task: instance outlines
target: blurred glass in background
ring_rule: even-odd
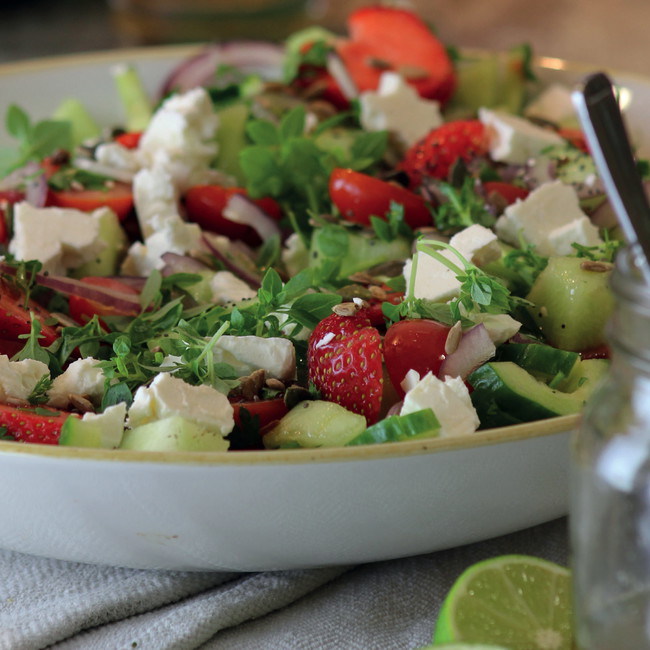
[[[108,0],[119,36],[125,45],[143,45],[200,41],[210,41],[218,39],[249,39],[282,40],[292,32],[322,19],[326,10],[327,0]]]

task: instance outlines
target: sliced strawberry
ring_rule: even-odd
[[[427,177],[446,180],[452,167],[456,161],[460,159],[467,163],[472,159],[486,154],[488,150],[488,143],[486,130],[483,124],[478,120],[460,120],[446,123],[431,131],[408,150],[399,167],[409,175],[412,187],[420,185],[423,179]]]
[[[438,40],[429,27],[417,14],[406,9],[384,6],[369,6],[354,11],[349,15],[347,24],[350,38],[340,40],[335,47],[360,92],[377,89],[381,73],[390,69],[399,73],[413,85],[421,96],[444,102],[449,99],[454,90],[456,77],[452,62],[444,45]]]
[[[49,312],[30,299],[25,306],[24,295],[15,287],[5,280],[0,279],[0,339],[10,340],[18,340],[18,336],[22,334],[29,334],[31,330],[31,322],[30,313],[32,311],[41,324],[41,341],[42,346],[48,346],[58,338],[58,333],[54,328],[46,324],[46,320],[51,317]]]
[[[382,345],[380,334],[370,323],[368,318],[360,315],[350,316],[341,316],[332,314],[321,321],[311,334],[308,347],[308,359],[309,379],[321,393],[324,399],[338,403],[351,411],[365,416],[369,424],[376,422],[380,411],[383,390]]]
[[[50,444],[54,445],[58,444],[62,426],[68,417],[79,417],[71,413],[51,409],[35,408],[37,407],[21,408],[13,407],[8,405],[0,404],[0,427],[6,428],[6,434],[17,441],[28,443]]]

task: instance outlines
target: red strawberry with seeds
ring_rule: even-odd
[[[335,402],[354,412],[365,416],[369,425],[377,421],[381,406],[383,387],[382,344],[380,334],[371,324],[367,317],[358,315],[346,316],[332,314],[321,321],[311,334],[308,347],[308,361],[309,379],[321,393],[324,399]]]
[[[478,120],[460,120],[446,123],[434,129],[409,149],[399,167],[409,175],[412,187],[418,187],[426,177],[447,180],[450,170],[459,158],[466,163],[472,159],[486,154],[488,150],[488,140],[485,126]]]
[[[353,11],[348,17],[347,24],[350,38],[338,41],[336,51],[343,61],[359,92],[377,89],[381,73],[389,69],[399,73],[424,97],[444,102],[449,99],[455,87],[456,77],[452,62],[444,45],[438,39],[427,24],[416,13],[403,8],[373,5]]]
[[[6,435],[17,441],[28,443],[50,444],[54,445],[58,444],[62,426],[68,417],[79,417],[69,413],[57,410],[32,407],[21,408],[0,404],[0,426],[6,430]]]

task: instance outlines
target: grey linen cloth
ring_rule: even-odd
[[[464,569],[482,559],[512,553],[533,555],[567,565],[567,520],[562,519],[502,537],[462,547],[414,557],[355,566],[245,574],[148,571],[63,562],[0,550],[0,650],[34,650],[44,648],[60,650],[224,650],[253,648],[294,649],[413,649],[430,643],[439,607],[452,584]]]

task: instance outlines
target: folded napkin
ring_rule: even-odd
[[[279,649],[415,649],[430,642],[439,606],[458,575],[473,562],[507,553],[531,554],[563,564],[567,563],[567,521],[563,519],[492,540],[420,556],[357,566],[242,574],[237,573],[145,571],[65,562],[0,550],[0,650],[34,650],[46,647],[58,650],[110,650]]]

